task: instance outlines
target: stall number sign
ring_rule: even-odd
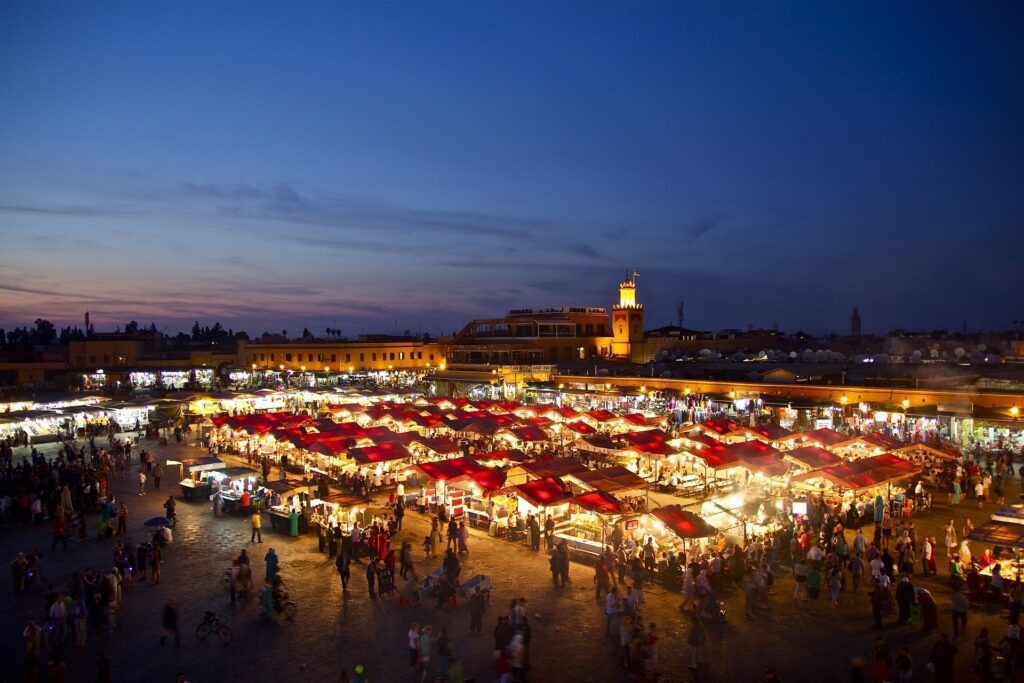
[[[833,423],[831,418],[820,418],[815,421],[815,428],[820,429],[831,428]]]
[[[627,520],[625,526],[627,531],[631,531],[637,529],[639,525],[639,520],[635,519],[631,520]]]

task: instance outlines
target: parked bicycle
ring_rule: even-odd
[[[212,634],[217,636],[226,645],[230,643],[233,636],[229,627],[224,623],[211,611],[206,611],[202,620],[196,629],[196,636],[198,640],[204,640]]]

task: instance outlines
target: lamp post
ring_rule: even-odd
[[[907,413],[910,403],[909,399],[905,399],[901,402],[904,410],[903,433],[904,440],[906,440],[907,434],[907,424],[908,418]]]

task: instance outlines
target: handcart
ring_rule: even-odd
[[[460,585],[458,589],[459,598],[466,599],[479,587],[480,591],[484,596],[485,600],[489,601],[491,594],[491,581],[488,575],[478,574],[472,577],[468,580]]]

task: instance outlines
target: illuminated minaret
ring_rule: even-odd
[[[643,313],[643,305],[636,302],[636,279],[639,274],[633,270],[619,286],[619,304],[612,306],[612,332],[613,336],[612,349],[612,356],[629,358],[633,350],[641,348],[644,338]]]
[[[851,317],[851,336],[858,337],[861,335],[861,319],[858,308],[854,307]]]

